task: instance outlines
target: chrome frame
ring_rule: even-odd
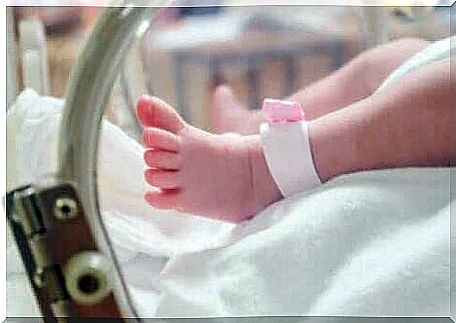
[[[6,56],[7,64],[6,70],[7,76],[7,80],[6,84],[7,88],[7,109],[12,106],[17,95],[18,90],[18,86],[16,58],[17,51],[15,39],[14,27],[15,21],[12,7],[6,7],[6,22],[7,36],[6,34],[7,48]]]
[[[135,1],[124,1],[120,7],[111,7],[106,9],[99,19],[72,73],[67,91],[66,101],[61,125],[58,150],[59,156],[59,166],[57,176],[58,181],[72,182],[76,187],[85,210],[99,249],[111,259],[116,269],[113,285],[115,295],[124,316],[129,317],[139,317],[133,307],[106,229],[101,218],[97,187],[97,173],[98,151],[101,123],[113,85],[131,46],[147,30],[154,15],[164,1],[157,1],[156,7],[135,7]]]

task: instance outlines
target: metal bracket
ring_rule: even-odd
[[[8,193],[6,198],[8,221],[11,227],[30,281],[32,285],[40,307],[46,321],[55,322],[56,320],[65,322],[67,317],[120,317],[120,313],[112,292],[110,284],[112,267],[110,261],[98,251],[88,224],[86,220],[84,211],[76,190],[72,183],[61,183],[48,187],[39,187],[31,185],[18,188]]]

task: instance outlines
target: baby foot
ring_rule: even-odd
[[[144,154],[145,163],[148,167],[145,171],[145,178],[150,185],[160,188],[159,192],[147,192],[145,198],[150,205],[164,210],[170,208],[232,222],[238,222],[249,218],[270,204],[280,199],[281,195],[270,174],[261,150],[259,136],[234,136],[214,135],[196,128],[186,123],[168,104],[157,98],[144,95],[139,98],[137,105],[138,118],[145,127],[143,139],[147,149]]]
[[[258,111],[250,111],[243,106],[238,101],[233,94],[230,88],[222,85],[216,88],[213,97],[211,111],[211,118],[212,130],[216,133],[234,132],[245,135],[258,133],[259,125],[260,121]]]

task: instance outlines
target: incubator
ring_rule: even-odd
[[[125,60],[135,42],[143,37],[163,3],[155,3],[156,7],[139,7],[140,3],[127,1],[120,6],[107,8],[99,19],[89,38],[73,72],[67,94],[59,135],[57,173],[48,175],[35,183],[9,191],[6,199],[8,219],[41,311],[45,319],[51,321],[56,318],[64,323],[68,317],[86,317],[135,318],[140,321],[141,314],[136,310],[112,243],[100,213],[97,164],[99,156],[98,149],[102,121],[115,81],[119,76],[124,85],[128,82],[125,72]],[[375,7],[365,11],[366,29],[369,35],[363,45],[368,47],[384,42],[387,38],[384,28],[384,12]],[[183,63],[178,57],[176,69],[177,90],[175,98],[178,108],[185,105],[181,87],[183,74],[179,74],[179,64]],[[183,109],[179,112],[188,120],[202,126],[207,125],[207,117]],[[343,60],[337,56],[340,43],[331,44],[333,68],[340,66]],[[210,62],[213,69],[218,70],[220,62],[219,58]],[[125,97],[133,97],[133,93],[127,93]],[[123,89],[131,90],[127,85]],[[27,59],[34,59],[32,54]]]

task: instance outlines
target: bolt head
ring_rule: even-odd
[[[54,214],[55,218],[61,221],[69,220],[74,218],[77,216],[78,212],[78,206],[75,200],[71,198],[65,197],[60,198],[56,199],[54,207]]]
[[[39,288],[42,288],[44,284],[43,277],[43,271],[41,269],[37,269],[33,275],[33,281],[35,285]]]

